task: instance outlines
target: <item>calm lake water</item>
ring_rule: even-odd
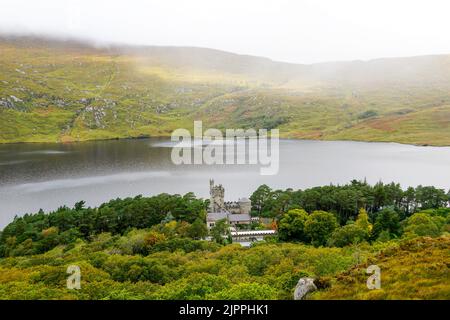
[[[0,145],[0,229],[10,222],[14,216],[30,212],[36,212],[40,209],[51,210],[63,205],[71,206],[79,200],[84,200],[92,207],[113,198],[140,195],[152,195],[164,192],[182,194],[191,191],[200,197],[207,197],[209,192],[209,178],[225,186],[225,198],[231,201],[243,196],[248,197],[260,184],[267,184],[273,188],[305,188],[333,183],[344,184],[353,179],[366,179],[370,183],[395,181],[401,183],[402,187],[422,185],[432,185],[448,190],[450,186],[450,147],[420,147],[390,143],[339,142],[280,140],[280,167],[277,175],[261,176],[259,165],[174,165],[170,157],[173,144],[167,139],[149,139],[102,141],[66,144],[26,144]]]

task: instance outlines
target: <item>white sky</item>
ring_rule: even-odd
[[[269,57],[275,60],[304,63],[340,60],[367,59],[384,57],[450,53],[450,1],[444,0],[157,0],[0,0],[0,32],[26,32],[76,36],[104,42],[120,42],[134,44],[190,46],[208,47],[239,53]]]

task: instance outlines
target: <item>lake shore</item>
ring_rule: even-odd
[[[42,139],[44,140],[16,141],[4,141],[0,140],[0,145],[27,144],[37,144],[41,143],[58,144],[64,144],[81,143],[99,141],[127,140],[136,140],[152,138],[170,138],[170,135],[163,134],[161,135],[152,135],[130,136],[119,137],[103,138],[89,138],[85,139],[61,141],[48,140]],[[400,140],[392,139],[394,140],[376,140],[354,139],[338,139],[316,138],[318,139],[310,138],[306,139],[302,138],[297,138],[290,136],[286,136],[280,135],[280,139],[286,140],[301,141],[323,141],[338,142],[342,141],[355,142],[378,143],[394,143],[404,145],[416,146],[421,147],[450,147],[450,142],[445,144],[439,143],[421,143],[407,142]]]

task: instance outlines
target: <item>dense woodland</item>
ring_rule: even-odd
[[[450,194],[441,189],[420,186],[403,191],[399,184],[388,184],[378,183],[372,186],[364,182],[353,181],[349,184],[341,186],[332,185],[302,190],[273,190],[265,185],[260,186],[251,196],[252,206],[252,215],[271,218],[275,222],[270,226],[279,228],[279,241],[297,241],[319,245],[327,245],[333,232],[337,235],[350,231],[358,232],[355,226],[365,224],[366,240],[376,240],[380,235],[387,239],[399,237],[407,226],[413,214],[424,211],[436,226],[438,234],[446,221],[448,209],[433,210],[447,207],[450,200]],[[123,235],[134,229],[160,229],[164,223],[172,222],[176,224],[176,235],[184,239],[198,240],[206,236],[204,225],[208,200],[198,199],[191,192],[183,196],[163,194],[150,197],[138,197],[112,200],[96,208],[86,208],[83,201],[76,203],[73,208],[63,207],[47,214],[42,211],[16,218],[0,233],[0,256],[43,253],[58,245],[69,245],[78,239],[89,240],[94,236],[103,233]],[[315,222],[319,228],[326,227],[328,231],[317,241],[313,231]]]
[[[72,208],[64,207],[49,213],[40,212],[17,217],[0,232],[0,298],[36,299],[43,298],[92,299],[290,299],[296,283],[301,276],[314,276],[320,289],[315,297],[333,298],[333,288],[339,286],[338,275],[355,266],[362,266],[387,250],[404,259],[421,259],[420,255],[407,251],[417,247],[416,243],[427,243],[433,260],[424,258],[422,273],[417,275],[431,286],[438,286],[448,272],[448,235],[450,231],[450,194],[444,190],[422,186],[402,190],[399,185],[378,183],[372,186],[365,182],[353,181],[346,185],[338,186],[332,185],[302,190],[273,190],[264,184],[252,194],[252,215],[264,217],[265,225],[254,224],[251,228],[278,228],[278,235],[247,249],[223,239],[227,231],[226,224],[211,230],[212,241],[203,240],[208,234],[205,223],[208,200],[197,199],[191,192],[183,196],[162,194],[156,196],[115,199],[96,208],[87,208],[82,200]],[[80,265],[84,280],[81,291],[65,289],[66,269],[69,264]],[[450,298],[450,289],[443,285],[429,294],[395,291],[407,298]],[[391,288],[402,286],[399,279],[392,277]],[[347,289],[348,298],[356,298],[358,294]],[[377,298],[395,298],[388,291]],[[385,262],[391,270],[396,270],[390,260]],[[428,265],[434,265],[433,275]]]

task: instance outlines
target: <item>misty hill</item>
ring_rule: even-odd
[[[450,145],[450,55],[379,59],[368,61],[337,62],[306,65],[278,62],[265,58],[241,55],[206,48],[139,46],[100,46],[73,40],[68,41],[28,37],[4,37],[0,38],[0,142],[45,141],[65,141],[159,135],[169,135],[172,130],[179,127],[191,128],[193,119],[201,119],[209,125],[221,128],[232,127],[279,128],[283,137],[318,139],[349,139],[373,141],[392,141],[423,144]]]

